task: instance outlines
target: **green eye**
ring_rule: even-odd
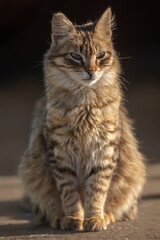
[[[101,59],[104,58],[105,54],[105,52],[102,52],[98,53],[96,57],[97,59]]]
[[[74,53],[70,53],[70,55],[73,59],[78,61],[82,61],[82,57],[78,54]]]

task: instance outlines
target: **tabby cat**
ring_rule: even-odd
[[[30,200],[31,208],[38,223],[46,221],[55,229],[60,228],[66,230],[99,231],[107,228],[108,224],[119,220],[134,219],[137,212],[137,201],[144,185],[145,175],[144,158],[138,149],[136,140],[132,132],[132,124],[128,117],[122,98],[122,90],[120,84],[120,64],[112,42],[112,17],[111,10],[109,7],[96,23],[88,23],[84,25],[73,25],[63,13],[54,13],[52,21],[52,44],[44,59],[45,85],[45,96],[38,103],[36,107],[29,146],[23,157],[19,169],[26,194]]]

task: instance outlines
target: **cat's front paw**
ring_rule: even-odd
[[[110,212],[106,212],[108,213],[104,213],[104,218],[106,222],[107,225],[111,223],[114,223],[116,220],[116,218],[114,214]]]
[[[84,231],[99,231],[106,230],[107,226],[104,219],[97,217],[90,217],[92,218],[87,218],[84,220],[84,224],[83,225]]]
[[[64,230],[82,230],[83,228],[83,221],[82,219],[71,216],[66,216],[62,218],[60,225],[61,225],[61,229]]]
[[[60,222],[62,218],[63,220],[64,214],[65,213],[58,211],[56,212],[54,212],[50,217],[50,226],[54,229],[60,229]]]

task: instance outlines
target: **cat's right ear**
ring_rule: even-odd
[[[53,15],[52,22],[52,42],[53,44],[57,44],[57,42],[65,37],[71,32],[75,30],[74,26],[70,20],[62,13],[57,13]]]

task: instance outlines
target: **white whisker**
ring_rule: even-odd
[[[133,56],[129,56],[125,57],[116,57],[112,59],[115,59],[122,60],[131,59],[132,57]]]
[[[41,61],[40,63],[30,68],[33,69],[34,69],[38,67],[39,66],[43,66],[43,63]]]

